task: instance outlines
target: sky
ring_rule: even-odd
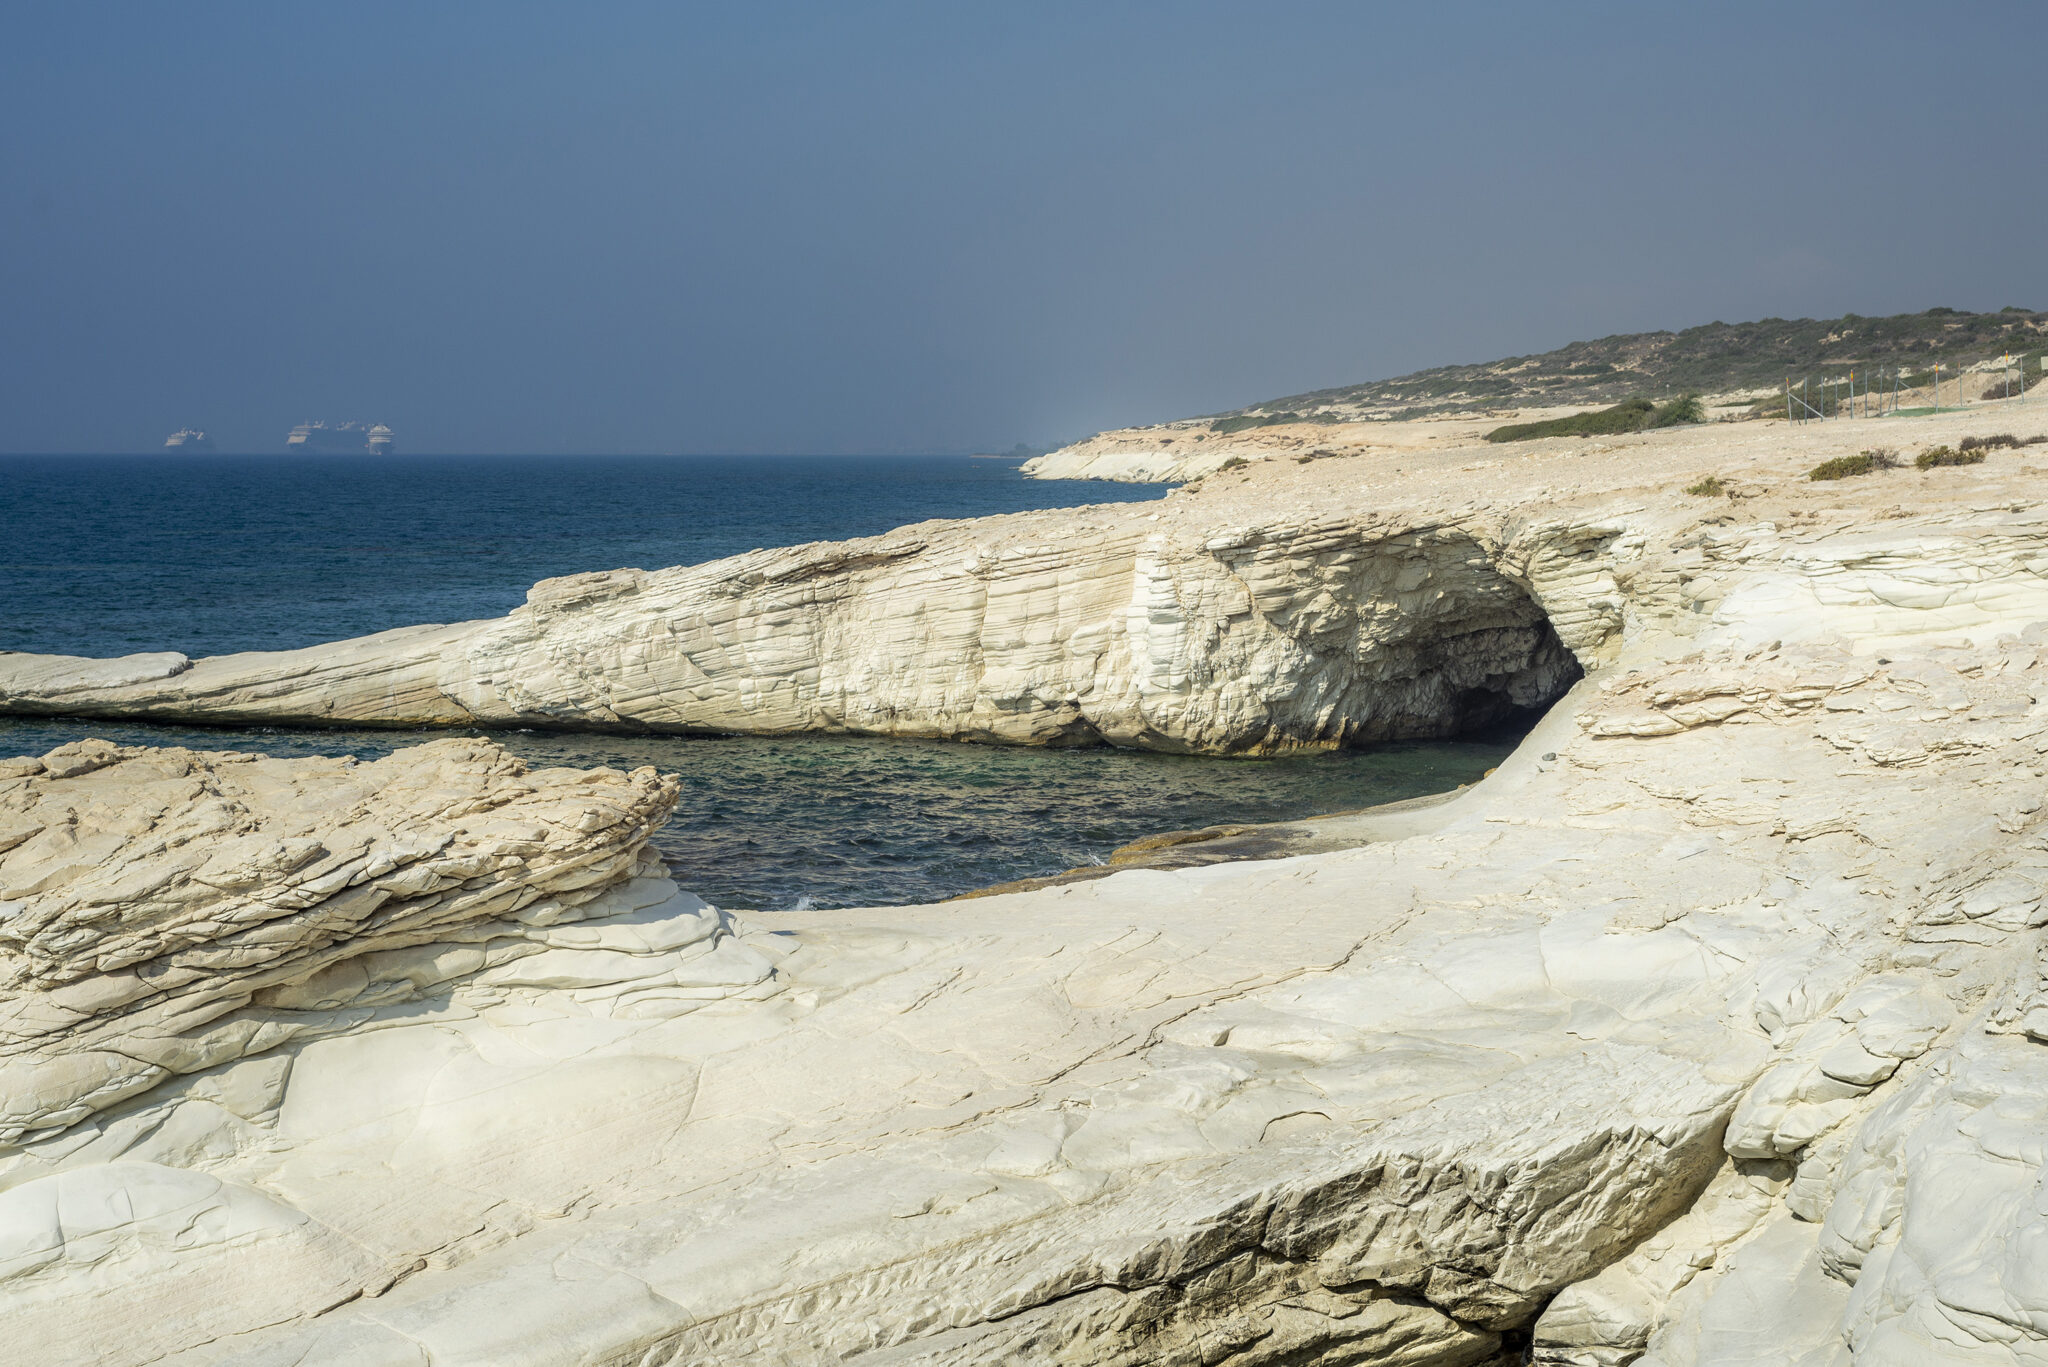
[[[410,452],[823,454],[990,450],[1231,408],[1265,398],[1626,332],[1756,318],[2048,305],[2048,104],[2039,95],[2048,6],[1431,4],[801,3],[35,3],[0,0],[0,452],[147,451],[181,425],[205,427],[226,450],[275,451],[300,420],[384,421]]]

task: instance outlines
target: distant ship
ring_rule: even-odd
[[[204,431],[186,428],[178,431],[167,438],[164,444],[166,449],[174,448],[192,451],[210,452],[215,450],[215,444]]]
[[[286,445],[289,452],[365,451],[389,455],[396,447],[390,427],[380,424],[374,426],[354,421],[332,424],[322,421],[298,424],[289,434]]]

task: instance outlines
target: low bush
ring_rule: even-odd
[[[2009,433],[1964,437],[1957,446],[1960,452],[1983,451],[2021,446],[2019,439]]]
[[[2034,389],[2042,381],[2039,373],[2029,376],[2023,367],[2008,379],[2002,378],[1990,385],[1980,396],[1980,401],[1991,401],[2020,396]]]
[[[1486,440],[1495,444],[1554,436],[1580,436],[1624,434],[1642,430],[1657,407],[1648,398],[1632,398],[1606,409],[1590,411],[1555,419],[1503,426],[1487,433]]]
[[[1251,462],[1241,457],[1232,457],[1224,462],[1219,468],[1219,472],[1224,472],[1247,468]]]
[[[1869,474],[1881,469],[1895,468],[1898,463],[1893,453],[1884,447],[1861,452],[1855,455],[1838,457],[1825,462],[1808,472],[1807,480],[1818,482],[1830,481]]]
[[[1299,414],[1291,411],[1245,414],[1215,420],[1210,423],[1210,431],[1226,435],[1256,428],[1298,422],[1303,420]]]
[[[1704,422],[1706,418],[1705,406],[1697,394],[1687,393],[1660,406],[1647,398],[1631,398],[1609,408],[1570,415],[1562,418],[1503,426],[1487,434],[1486,441],[1500,443],[1556,436],[1620,435],[1644,430]]]
[[[1718,476],[1709,474],[1692,485],[1686,487],[1684,491],[1688,495],[1705,497],[1721,495],[1727,491],[1727,486]]]
[[[1815,482],[1832,481],[1871,473],[1879,467],[1865,455],[1838,457],[1825,462],[1809,471],[1807,479]]]
[[[1702,423],[1707,415],[1699,394],[1688,393],[1655,408],[1645,426],[1651,430],[1679,425]]]
[[[1986,459],[1983,449],[1968,449],[1959,451],[1943,445],[1922,452],[1915,459],[1915,467],[1922,470],[1938,467],[1967,465],[1981,463]]]

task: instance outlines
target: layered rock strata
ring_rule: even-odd
[[[1579,671],[1524,585],[1501,573],[1486,529],[1403,518],[1329,518],[1226,530],[1161,522],[1157,510],[1114,508],[918,526],[867,541],[806,546],[656,573],[622,570],[545,581],[506,619],[396,631],[312,649],[189,660],[175,653],[106,661],[0,654],[0,711],[110,717],[343,725],[481,724],[768,733],[819,731],[1042,744],[1097,744],[1248,754],[1453,734],[1557,697]]]
[[[1529,1358],[1555,1367],[2031,1363],[2048,1356],[2039,1192],[2048,1183],[2048,508],[2032,451],[1978,467],[1889,474],[1843,488],[1809,485],[1798,433],[1784,447],[1711,445],[1709,435],[1547,458],[1517,468],[1501,575],[1526,584],[1593,669],[1496,774],[1452,800],[1389,819],[1363,845],[1303,857],[1137,871],[946,906],[777,915],[724,915],[680,893],[637,851],[626,880],[540,923],[498,916],[476,930],[317,971],[282,1005],[308,1027],[88,1113],[50,1113],[0,1150],[0,1315],[30,1361],[300,1364],[1500,1364]],[[89,821],[64,754],[13,781],[88,825],[166,809],[107,788]],[[142,889],[184,846],[136,839],[92,866]],[[11,901],[80,863],[55,843],[0,864]],[[451,771],[438,812],[498,788],[489,772]],[[1340,501],[1327,471],[1258,493]],[[667,799],[653,776],[600,776],[594,789]],[[21,998],[61,991],[6,948]],[[1675,493],[1709,469],[1747,495]],[[443,943],[487,948],[482,960],[434,958]],[[278,917],[281,944],[324,924]]]
[[[203,1071],[296,1038],[324,1018],[300,1013],[379,986],[371,998],[391,1001],[484,964],[486,943],[577,916],[575,909],[631,875],[676,800],[676,783],[652,772],[533,772],[486,741],[444,741],[373,762],[295,761],[79,741],[36,759],[0,760],[0,1143],[61,1130],[171,1078]]]

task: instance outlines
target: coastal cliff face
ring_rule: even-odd
[[[1090,479],[1138,483],[1183,483],[1214,474],[1229,461],[1262,459],[1273,453],[1272,429],[1263,429],[1254,434],[1226,436],[1210,432],[1206,423],[1196,422],[1107,431],[1026,461],[1020,466],[1024,474],[1043,479]],[[1310,424],[1288,424],[1288,438],[1305,442],[1323,435]]]
[[[368,766],[71,747],[0,777],[0,960],[15,1020],[6,1065],[115,1053],[150,1064],[103,1093],[52,1088],[0,1150],[0,1313],[27,1361],[288,1364],[1280,1364],[1819,1367],[2041,1362],[2048,1354],[2048,1273],[2037,1232],[2048,1163],[2048,500],[2048,446],[1994,452],[1984,464],[1810,485],[1798,472],[1872,434],[1845,423],[1445,455],[1401,480],[1342,462],[1274,463],[1155,510],[1166,545],[1244,547],[1243,529],[1335,519],[1425,541],[1521,592],[1590,671],[1490,779],[1345,851],[1111,877],[939,906],[768,915],[716,912],[677,888],[641,843],[673,794],[655,774],[523,774],[483,741],[445,741]],[[233,859],[184,836],[216,800],[258,839]],[[231,1027],[248,1033],[220,1056],[179,1043]],[[565,612],[625,600],[586,577]],[[1065,516],[1100,540],[1114,525],[1088,509]],[[1678,493],[1711,472],[1739,496]],[[1963,419],[1905,429],[1952,443]],[[40,665],[52,690],[86,665]]]

